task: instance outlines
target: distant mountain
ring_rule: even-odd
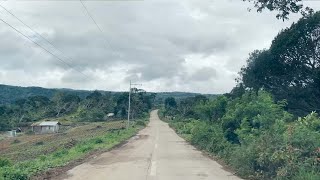
[[[77,90],[64,88],[60,89],[53,89],[38,87],[25,87],[6,85],[0,84],[0,104],[8,104],[20,99],[38,95],[43,96],[47,96],[45,97],[51,98],[58,92],[71,93],[76,95],[80,97],[80,98],[84,98],[91,93],[92,93],[92,91],[84,90]],[[156,97],[156,101],[159,103],[163,102],[165,98],[169,97],[173,97],[177,99],[177,100],[190,97],[193,97],[197,95],[202,95],[199,93],[177,92],[158,92]],[[209,98],[213,98],[217,96],[218,95],[210,94],[202,94]],[[102,92],[108,92],[106,91],[99,91]],[[113,93],[118,93],[116,92],[110,92]]]
[[[50,89],[39,87],[27,87],[13,86],[0,84],[0,104],[6,104],[11,103],[19,99],[26,98],[32,96],[40,95],[41,96],[47,96],[45,97],[51,98],[58,92],[62,92],[75,94],[82,98],[83,98],[90,94],[92,91],[79,90],[65,89]]]
[[[182,92],[158,92],[156,97],[156,101],[158,105],[159,104],[163,103],[165,99],[169,97],[174,97],[179,103],[179,100],[190,97],[194,97],[198,95],[203,95],[210,99],[212,99],[218,96],[217,94],[204,94],[198,93]]]

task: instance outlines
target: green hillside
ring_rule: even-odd
[[[0,84],[0,104],[6,104],[11,103],[19,99],[22,99],[27,98],[33,96],[44,96],[50,99],[58,92],[69,93],[71,93],[80,97],[80,98],[84,98],[92,92],[92,91],[79,90],[65,89],[50,89],[39,87],[27,87],[13,86]]]

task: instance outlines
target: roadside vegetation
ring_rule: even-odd
[[[320,73],[320,61],[319,57],[320,39],[320,12],[310,16],[305,17],[295,24],[279,33],[268,50],[256,51],[251,54],[246,65],[240,70],[237,86],[229,93],[219,96],[215,100],[210,100],[203,96],[198,96],[177,101],[173,98],[166,98],[163,108],[160,112],[160,116],[165,120],[183,137],[200,149],[220,158],[232,167],[239,176],[249,179],[273,179],[316,180],[320,179],[320,118],[318,112],[320,108]]]
[[[0,142],[2,146],[8,145],[6,147],[1,147],[0,151],[1,155],[0,162],[0,179],[21,180],[29,179],[38,173],[42,173],[53,168],[65,166],[75,161],[85,157],[91,153],[99,151],[105,151],[125,141],[137,133],[139,129],[141,129],[148,119],[134,121],[131,125],[130,128],[126,129],[126,124],[121,121],[93,123],[72,128],[63,133],[43,135],[26,135],[9,140],[16,143],[12,143]]]
[[[102,152],[107,150],[123,142],[133,136],[143,127],[147,124],[149,111],[150,111],[156,94],[148,94],[144,91],[139,89],[132,89],[131,104],[132,102],[131,117],[132,121],[129,127],[126,120],[127,116],[128,98],[128,93],[114,93],[94,91],[82,98],[68,90],[68,93],[58,92],[50,99],[45,96],[37,95],[13,101],[15,102],[0,105],[0,180],[23,180],[32,178],[59,167],[63,167],[84,158],[93,153]],[[60,128],[58,133],[46,134],[33,134],[30,124],[43,121],[57,121],[61,123]],[[20,131],[16,137],[6,137],[5,130],[19,129]]]

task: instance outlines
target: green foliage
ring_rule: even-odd
[[[99,144],[103,143],[103,139],[99,138],[97,138],[93,141],[95,141],[95,144]]]
[[[160,92],[158,93],[157,93],[155,98],[155,102],[154,102],[156,106],[163,105],[165,101],[165,99],[172,97],[178,102],[181,100],[188,98],[193,97],[200,95],[202,95],[209,99],[213,99],[218,95],[212,94],[201,94],[197,93],[179,92]]]
[[[320,119],[317,113],[313,112],[305,117],[294,120],[294,116],[285,111],[286,101],[275,103],[271,95],[265,91],[248,91],[239,97],[232,97],[228,99],[225,95],[209,101],[198,103],[192,108],[198,120],[189,118],[179,111],[174,115],[178,118],[169,121],[170,126],[194,145],[200,149],[215,155],[225,160],[231,167],[235,169],[240,176],[252,179],[318,179],[320,172],[320,134],[319,129]]]
[[[49,89],[38,87],[21,87],[17,86],[1,85],[0,83],[0,104],[10,104],[20,99],[25,99],[32,96],[42,96],[46,97],[50,99],[58,92],[66,93],[67,94],[71,93],[76,95],[80,97],[80,98],[84,98],[92,92],[90,91],[79,90],[63,89]]]
[[[29,160],[17,162],[14,164],[6,159],[0,158],[0,179],[13,180],[26,180],[30,178],[37,173],[46,171],[50,168],[58,167],[63,166],[71,162],[84,157],[89,153],[98,150],[107,150],[124,141],[136,134],[139,129],[139,128],[132,128],[114,131],[109,131],[101,135],[97,135],[88,139],[84,139],[75,146],[68,148],[60,148],[51,153],[39,156]]]
[[[11,164],[10,160],[2,158],[0,158],[0,168],[3,167],[12,165],[12,162]]]
[[[3,179],[8,180],[29,180],[30,178],[27,172],[21,169],[16,169],[12,167],[8,167],[10,168],[5,168],[2,173]]]
[[[164,112],[165,116],[170,116],[174,115],[177,111],[177,103],[175,99],[176,98],[170,97],[169,97],[165,99],[164,103],[164,107],[165,111]]]
[[[318,172],[306,170],[307,169],[301,169],[296,175],[293,179],[294,180],[319,180],[320,178],[320,174]]]
[[[284,20],[288,19],[288,17],[290,13],[300,13],[304,16],[306,16],[313,13],[313,10],[309,7],[304,7],[302,3],[300,2],[303,0],[282,0],[278,1],[270,0],[241,0],[251,2],[254,4],[254,8],[258,9],[257,10],[257,12],[261,12],[266,9],[270,11],[274,11],[277,12],[276,18]]]
[[[79,113],[79,119],[83,121],[94,121],[92,122],[99,121],[103,121],[105,116],[105,113],[100,109],[94,108],[89,111],[85,110],[81,110]]]
[[[54,94],[50,95],[51,99],[46,96],[38,95],[28,96],[22,99],[16,99],[13,103],[5,105],[0,105],[0,131],[10,130],[19,127],[29,126],[32,122],[45,119],[67,117],[81,121],[92,122],[103,121],[110,120],[107,116],[108,113],[114,113],[116,116],[111,118],[123,118],[127,117],[128,101],[128,93],[117,93],[94,91],[90,93],[84,93],[88,95],[84,98],[79,97],[77,94],[78,91],[56,90]],[[131,110],[132,119],[143,117],[153,107],[153,103],[155,96],[154,92],[152,95],[140,90],[136,90],[132,93],[131,100],[132,109]],[[11,92],[5,92],[1,87],[13,90],[13,92],[18,91],[24,91],[24,88],[7,86],[0,85],[0,93],[2,89],[6,94]],[[43,89],[39,88],[45,92],[50,91],[47,89]]]
[[[210,121],[219,121],[225,113],[228,100],[225,96],[219,96],[213,101],[205,101],[198,104],[194,107],[194,109],[195,113],[198,118]]]
[[[301,19],[290,27],[284,30],[277,35],[273,41],[270,49],[261,51],[254,51],[247,60],[247,64],[240,72],[240,77],[238,80],[238,87],[243,86],[244,89],[252,89],[256,91],[263,89],[271,93],[275,98],[278,101],[286,99],[288,111],[297,116],[305,116],[311,112],[320,109],[320,72],[320,61],[319,57],[320,39],[319,29],[320,27],[320,11],[314,14]]]
[[[137,120],[136,123],[137,126],[146,126],[146,122],[143,120]]]

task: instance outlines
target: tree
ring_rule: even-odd
[[[96,90],[90,94],[85,98],[88,99],[92,99],[96,101],[99,101],[100,97],[101,99],[103,95],[98,91]]]
[[[194,107],[201,103],[205,103],[208,102],[209,99],[206,96],[202,95],[198,95],[194,97],[190,97],[183,99],[179,102],[178,109],[178,110],[182,115],[184,117],[194,118],[195,117],[195,113],[194,109],[195,109]]]
[[[285,20],[288,19],[289,14],[292,13],[300,13],[304,16],[308,15],[313,13],[313,9],[312,9],[309,7],[304,7],[302,4],[302,0],[241,0],[244,1],[252,2],[257,10],[257,12],[261,12],[266,9],[270,11],[275,11],[279,13],[275,16],[279,19]]]
[[[69,94],[67,94],[59,92],[60,93],[55,94],[55,95],[53,98],[53,102],[55,106],[55,112],[57,117],[58,117],[64,114],[69,113],[75,110],[76,110],[77,107],[81,100],[77,95]]]
[[[256,51],[251,54],[247,62],[247,66],[241,69],[239,83],[243,83],[246,88],[250,88],[255,90],[264,89],[272,93],[277,100],[287,99],[289,111],[299,116],[303,116],[313,111],[320,111],[320,105],[320,36],[320,12],[318,12],[313,15],[301,19],[290,27],[282,31],[273,41],[270,50]]]
[[[171,97],[167,97],[169,98],[166,98],[164,103],[165,107],[165,114],[168,115],[174,115],[176,113],[177,109],[177,103],[175,99],[176,98]]]
[[[177,108],[177,104],[175,98],[171,97],[169,97],[165,99],[165,107],[166,109],[173,108]]]

